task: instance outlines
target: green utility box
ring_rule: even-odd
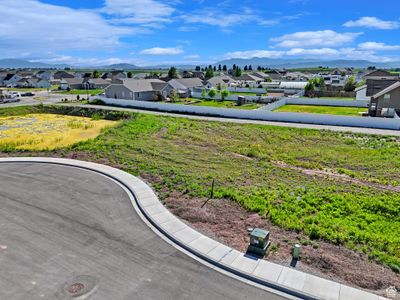
[[[292,249],[292,253],[293,259],[298,260],[300,259],[301,251],[301,246],[299,244],[295,244]]]
[[[262,257],[265,255],[267,249],[270,244],[269,238],[270,234],[269,231],[257,228],[250,233],[250,244],[248,248],[248,252],[256,254]]]

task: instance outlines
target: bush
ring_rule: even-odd
[[[94,100],[90,102],[90,104],[99,105],[106,105],[106,103],[102,100],[98,99],[94,99]]]

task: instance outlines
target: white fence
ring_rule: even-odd
[[[263,94],[267,93],[267,89],[265,88],[243,88],[228,87],[227,90],[231,92],[251,93]]]
[[[232,101],[237,101],[239,95],[245,97],[246,100],[251,101],[256,101],[260,99],[260,96],[251,96],[243,94],[244,95],[232,94],[231,94],[226,97],[225,96],[225,100]],[[196,92],[192,92],[192,97],[195,98],[199,98],[221,100],[222,98],[221,94],[217,93],[215,97],[213,98],[209,97],[207,93],[205,96],[202,96],[202,93]],[[264,96],[263,98],[268,98]]]
[[[100,97],[91,97],[91,100],[99,99],[110,105],[129,107],[148,110],[176,113],[208,116],[232,118],[282,122],[301,123],[340,126],[360,127],[382,129],[400,130],[400,119],[392,119],[365,117],[358,117],[316,114],[294,113],[274,112],[263,110],[245,110],[225,108],[221,108],[197,106],[173,104],[169,104],[157,102],[147,102],[131,100],[122,100]]]
[[[307,98],[283,98],[283,99],[265,106],[262,109],[269,111],[273,111],[282,106],[287,105],[309,105],[322,106],[343,107],[350,107],[369,108],[369,101],[363,100],[351,100],[329,99]]]

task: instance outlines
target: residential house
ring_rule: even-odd
[[[271,78],[274,80],[280,80],[285,73],[283,73],[277,70],[268,70],[266,71],[265,71],[269,76]]]
[[[367,89],[366,96],[371,97],[375,95],[385,89],[397,82],[400,80],[392,76],[392,78],[390,79],[367,79],[366,81]]]
[[[369,110],[369,115],[376,117],[396,117],[400,116],[400,80],[385,89],[374,95],[371,99]]]
[[[310,75],[300,72],[289,72],[287,73],[281,77],[283,79],[281,80],[290,81],[308,81],[311,77]]]
[[[259,84],[265,80],[260,79],[262,78],[249,74],[245,73],[238,77],[235,77],[235,80],[240,82],[241,85],[246,84],[244,85],[250,84],[254,85]]]
[[[110,82],[101,78],[90,78],[88,79],[84,79],[82,86],[83,89],[90,89],[88,90],[97,89],[104,89],[110,85]]]
[[[263,72],[255,72],[251,74],[254,76],[260,78],[265,81],[268,80],[270,80],[271,79],[272,81],[271,77],[267,74]]]
[[[368,73],[364,76],[364,80],[392,80],[399,79],[399,75],[393,74],[387,71],[383,70],[375,70]]]
[[[84,80],[83,78],[62,78],[60,82],[60,89],[63,90],[67,90],[82,89]]]
[[[211,88],[215,88],[219,87],[224,88],[230,86],[236,82],[234,79],[226,75],[224,76],[217,76],[213,77],[206,82],[205,87],[209,89]]]
[[[65,71],[59,71],[55,72],[53,76],[56,80],[75,78],[76,77],[72,74]]]
[[[36,78],[40,78],[41,79],[50,81],[50,80],[52,76],[50,71],[40,70],[42,71],[37,72],[35,75]]]
[[[349,75],[353,75],[354,72],[353,69],[349,68],[337,68],[333,70],[332,69],[331,75],[339,75],[344,76]]]
[[[180,97],[183,98],[190,97],[192,94],[195,88],[199,88],[199,89],[203,88],[203,83],[201,79],[199,78],[183,78],[181,79],[172,79],[168,82],[169,84]]]
[[[146,101],[156,101],[169,96],[173,89],[169,84],[161,80],[157,79],[144,79],[140,80],[132,79],[122,79],[114,83],[113,83],[106,88],[105,91],[106,97],[109,98],[129,100]]]
[[[367,85],[364,85],[360,87],[355,89],[356,95],[356,100],[363,100],[370,101],[371,99],[371,97],[369,96],[367,96]]]
[[[127,74],[123,71],[121,71],[117,70],[117,71],[108,72],[103,74],[101,78],[105,80],[115,81],[116,80],[120,79],[124,79],[128,78]]]
[[[7,74],[7,75],[3,80],[3,85],[9,87],[15,87],[17,82],[21,79],[22,79],[22,77],[16,74],[9,73],[11,74]]]

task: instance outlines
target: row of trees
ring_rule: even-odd
[[[310,95],[312,96],[316,90],[324,90],[326,86],[324,79],[324,78],[321,77],[319,78],[310,79],[305,87],[305,91],[306,95]],[[349,77],[349,78],[344,86],[344,91],[349,92],[353,92],[357,87],[358,86],[354,77],[354,76]]]

